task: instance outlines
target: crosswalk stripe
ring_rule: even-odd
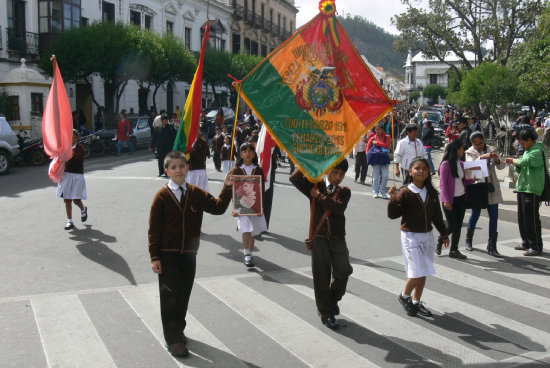
[[[495,360],[448,339],[426,328],[364,300],[354,295],[348,293],[339,303],[342,314],[368,329],[391,340],[395,337],[395,342],[410,351],[410,347],[401,341],[416,341],[421,338],[422,344],[432,348],[424,351],[413,351],[418,355],[435,362],[451,364],[447,356],[453,357],[463,364],[495,363]],[[295,284],[287,284],[287,286],[307,297],[314,299],[313,289],[307,286]],[[280,282],[285,283],[284,276],[280,275],[270,276]],[[299,273],[305,277],[312,278],[312,276],[304,272]]]
[[[97,332],[77,295],[59,295],[32,298],[31,301],[36,321],[40,334],[47,361],[50,367],[67,367],[90,368],[117,367]]]
[[[192,355],[196,355],[208,361],[219,362],[224,360],[224,366],[228,368],[244,368],[248,366],[238,358],[220,341],[213,335],[196,319],[189,312],[186,317],[187,323],[185,332],[189,340],[188,347]],[[158,284],[144,284],[136,287],[120,289],[120,293],[123,297],[163,346],[165,345],[160,312]],[[191,367],[180,360],[176,360],[181,367]],[[199,341],[205,344],[193,344],[193,340]],[[234,357],[234,359],[228,359],[228,354]],[[223,356],[218,351],[227,352]],[[206,347],[212,347],[216,349],[209,349]]]
[[[506,277],[521,276],[520,281],[528,283],[537,286],[543,287],[550,288],[550,272],[545,272],[542,270],[531,267],[530,268],[538,273],[514,273],[499,271],[492,267],[488,267],[484,265],[480,265],[471,261],[485,262],[489,262],[489,259],[480,256],[472,252],[468,253],[468,254],[469,265],[473,267],[485,270],[495,274],[501,275]],[[506,263],[506,259],[499,259],[495,258],[490,260],[491,261],[501,263]],[[517,268],[517,266],[509,265],[510,268]]]
[[[550,299],[531,293],[525,291],[487,280],[438,264],[437,267],[437,274],[433,276],[451,283],[502,299],[512,303],[532,309],[537,312],[550,315]],[[398,257],[391,262],[399,263]]]
[[[240,315],[247,319],[250,323],[306,364],[315,367],[378,367],[371,362],[312,326],[294,314],[235,279],[211,279],[198,282],[201,286]]]
[[[512,357],[509,361],[525,361],[532,358],[538,359],[546,354],[550,349],[550,334],[525,324],[521,323],[479,307],[428,289],[424,289],[423,296],[423,300],[427,300],[428,307],[443,314],[450,314],[458,312],[470,318],[475,320],[476,324],[485,326],[484,330],[492,334],[498,335],[499,329],[495,326],[500,326],[511,331],[515,331],[523,335],[537,344],[543,345],[544,351],[535,351],[526,353],[519,357]],[[405,280],[393,276],[368,265],[354,265],[354,272],[351,277],[366,283],[372,283],[372,280],[376,280],[375,286],[388,292],[396,294],[404,288]]]

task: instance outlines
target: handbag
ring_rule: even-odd
[[[384,149],[376,145],[373,145],[367,154],[367,164],[370,165],[389,165],[390,161],[389,154],[382,151]]]
[[[472,184],[466,186],[466,208],[470,209],[474,208],[478,208],[485,209],[488,207],[488,194],[489,192],[488,183],[484,182]]]

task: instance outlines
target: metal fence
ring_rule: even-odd
[[[18,31],[12,28],[7,28],[7,47],[8,51],[13,51],[18,52],[22,54],[35,55],[39,55],[39,35],[35,33],[22,31]]]

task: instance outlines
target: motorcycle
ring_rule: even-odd
[[[20,147],[20,154],[16,158],[17,162],[25,161],[35,166],[39,166],[43,164],[46,160],[46,155],[44,151],[43,143],[41,139],[32,139],[28,137],[26,131],[20,132],[17,135],[18,142]]]
[[[102,140],[98,137],[96,133],[89,133],[91,134],[81,136],[79,142],[84,147],[85,151],[85,158],[89,158],[90,156],[94,156],[98,157],[104,155],[106,151],[106,147]]]

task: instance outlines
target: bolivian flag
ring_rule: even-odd
[[[202,107],[202,90],[203,68],[204,55],[209,36],[210,25],[208,20],[206,23],[206,28],[202,43],[201,52],[197,68],[184,108],[184,113],[181,120],[180,125],[174,144],[173,149],[186,153],[188,153],[197,138],[200,126],[200,118]]]
[[[285,150],[306,176],[314,182],[320,181],[323,175],[347,156],[362,136],[392,110],[391,101],[359,54],[345,31],[335,16],[334,0],[320,1],[320,13],[298,31],[265,59],[247,76],[235,86],[245,100],[256,113],[281,148]]]

